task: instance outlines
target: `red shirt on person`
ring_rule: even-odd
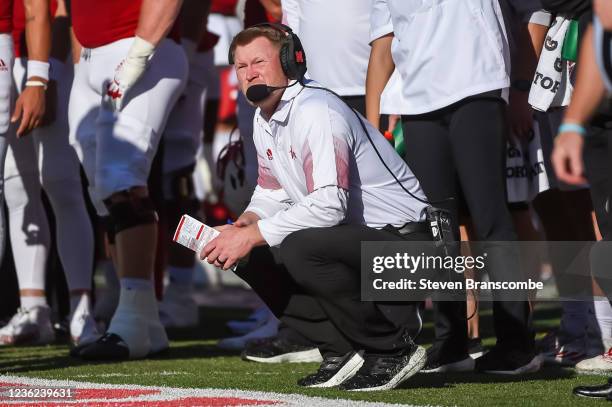
[[[77,39],[81,45],[87,48],[96,48],[126,38],[134,37],[139,20],[142,0],[106,0],[102,2],[95,0],[78,0],[71,3],[73,28]]]
[[[95,48],[106,45],[125,38],[134,37],[139,22],[142,0],[105,0],[103,8],[97,0],[80,0],[71,2],[72,16],[72,23],[75,35],[79,43],[86,48]],[[178,19],[167,36],[178,42],[180,37]]]

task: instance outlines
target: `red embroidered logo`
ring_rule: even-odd
[[[108,86],[107,91],[107,95],[113,99],[117,99],[121,97],[122,95],[121,91],[119,88],[119,83],[115,80],[113,80],[113,84],[117,86],[117,89],[115,90],[112,89],[112,84],[109,83]]]
[[[289,152],[292,159],[296,159],[296,154],[293,149],[291,145]]]
[[[295,56],[297,64],[298,63],[304,63],[304,59],[303,52],[301,51],[297,51],[296,53],[295,51]]]
[[[4,72],[8,72],[8,67],[4,61],[5,60],[0,59],[0,71]]]
[[[273,160],[273,157],[271,149],[267,149],[266,153],[269,160]]]

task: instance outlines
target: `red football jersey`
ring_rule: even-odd
[[[229,16],[235,16],[236,7],[239,0],[212,0],[211,6],[210,13],[214,13]]]
[[[71,2],[72,18],[73,29],[78,40],[81,45],[87,48],[96,48],[125,38],[134,37],[139,19],[142,0],[106,0],[102,2],[94,0],[80,0]]]

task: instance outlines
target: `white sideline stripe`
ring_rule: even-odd
[[[162,371],[158,372],[145,372],[136,374],[120,373],[114,373],[92,374],[83,374],[73,375],[70,377],[76,378],[80,378],[99,377],[103,378],[108,377],[121,377],[144,376],[167,376],[188,375],[188,372],[174,371]]]
[[[396,404],[339,399],[330,399],[319,397],[313,397],[297,394],[287,394],[271,392],[249,391],[234,389],[192,388],[175,388],[159,386],[148,386],[128,384],[117,385],[67,380],[58,380],[18,376],[0,375],[0,382],[5,382],[40,387],[67,387],[80,389],[159,390],[161,394],[135,396],[131,397],[106,399],[106,398],[73,400],[62,400],[60,404],[71,404],[105,402],[121,403],[126,402],[163,401],[169,401],[189,397],[205,397],[236,398],[270,400],[277,403],[269,406],[302,406],[315,405],[319,407],[373,407],[396,406],[401,405],[411,407],[420,407],[414,405]],[[13,402],[2,400],[4,404],[15,405],[22,404],[23,400]],[[47,401],[46,405],[53,405],[53,401]]]

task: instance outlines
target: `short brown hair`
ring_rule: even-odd
[[[238,33],[233,39],[230,45],[229,52],[229,61],[233,64],[235,52],[237,46],[243,46],[248,44],[258,37],[265,37],[274,45],[279,49],[286,40],[286,34],[278,29],[270,26],[252,26]]]

